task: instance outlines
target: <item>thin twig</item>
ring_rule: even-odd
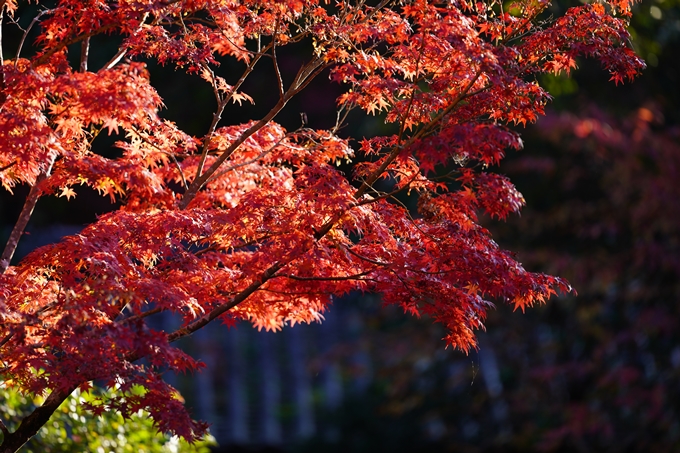
[[[121,46],[114,56],[104,65],[104,69],[111,69],[124,57],[127,52],[127,47]],[[137,28],[132,34],[138,33],[142,29],[145,22],[149,15],[147,11],[142,17],[141,21]]]
[[[339,246],[343,248],[346,250],[346,251],[358,258],[362,260],[381,267],[388,267],[392,264],[370,259],[372,258],[365,257],[352,250],[352,249],[346,246],[342,245]]]
[[[52,10],[43,10],[35,16],[25,31],[19,26],[17,22],[15,22],[18,27],[24,32],[20,41],[17,51],[15,59],[15,69],[17,66],[23,46],[28,34],[37,21],[44,15]]]
[[[275,73],[277,81],[277,86],[279,93],[280,98],[283,98],[285,94],[284,89],[284,84],[280,70],[276,54],[276,38],[275,33],[272,37],[273,44],[271,50],[271,54]]]
[[[360,277],[366,276],[375,270],[369,270],[356,274],[347,276],[327,277],[305,277],[293,275],[285,274],[280,274],[276,277],[283,277],[288,278],[293,280],[304,281],[334,281],[357,280],[362,280]]]
[[[165,309],[157,307],[150,310],[143,312],[139,314],[120,319],[117,323],[121,324],[136,321],[161,312]]]
[[[13,162],[3,167],[0,167],[0,172],[4,171],[12,167],[17,164],[17,161],[13,161]],[[1,26],[1,22],[0,24]]]
[[[333,295],[329,292],[317,291],[303,291],[299,292],[295,291],[284,291],[274,290],[267,288],[261,288],[260,291],[276,294],[284,295],[289,296],[297,296],[302,295],[306,296],[315,295]],[[366,281],[372,281],[372,279],[366,279]]]
[[[254,163],[272,152],[276,147],[280,146],[281,142],[291,134],[287,134],[279,139],[274,145],[267,149],[263,151],[258,155],[251,159],[247,161],[235,164],[221,171],[214,174],[206,181],[206,184],[234,170]]]
[[[331,133],[335,135],[343,126],[350,112],[355,108],[355,104],[342,104],[336,113],[336,121],[334,126],[331,130]]]
[[[4,72],[4,60],[3,41],[3,37],[2,32],[3,26],[6,0],[0,0],[0,104],[4,104],[6,97],[5,92],[6,88]],[[1,172],[4,168],[0,170]]]
[[[179,162],[174,154],[174,153],[164,151],[165,154],[170,156],[175,164],[177,168],[181,178],[183,185],[184,189],[186,190],[190,189],[186,179],[183,171],[181,167]]]
[[[227,105],[253,70],[263,55],[258,53],[248,65],[246,69],[236,84],[231,88],[230,92],[223,97],[217,92],[218,105],[215,113],[214,113],[212,122],[204,139],[201,153],[201,157],[194,180],[189,190],[186,191],[182,203],[184,208],[205,183],[205,180],[198,186],[195,181],[202,179],[205,162],[207,158],[210,142],[216,129],[217,125],[221,119],[222,114]],[[222,161],[226,160],[228,154]],[[213,77],[213,84],[215,83]]]
[[[198,192],[215,173],[219,168],[236,150],[240,145],[270,122],[285,106],[289,100],[307,86],[311,81],[315,77],[322,72],[325,67],[323,60],[319,58],[316,58],[300,69],[293,83],[272,109],[262,118],[243,132],[213,163],[208,170],[201,174],[197,173],[197,177],[193,181],[188,191],[186,191],[180,203],[180,209],[185,209]],[[207,156],[207,142],[205,142],[202,155]],[[215,129],[213,129],[206,138],[210,138]]]
[[[210,126],[207,133],[204,138],[200,160],[195,175],[194,182],[201,176],[208,155],[209,147],[218,124],[221,119],[221,116],[228,103],[226,96],[219,101]],[[190,191],[186,190],[185,196]]]
[[[207,63],[203,62],[202,67],[209,73],[211,80],[210,80],[216,100],[218,104],[219,105],[222,101],[222,97],[219,91],[219,88],[216,81],[216,76],[214,72]]]
[[[111,69],[124,57],[127,52],[127,48],[121,48],[109,61],[105,66],[104,64],[104,69]]]

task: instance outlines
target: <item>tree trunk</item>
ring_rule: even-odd
[[[32,437],[36,434],[41,427],[46,424],[54,412],[61,404],[78,387],[76,385],[62,391],[56,390],[52,392],[41,406],[37,408],[29,415],[23,419],[19,427],[12,433],[6,434],[0,447],[0,453],[15,453]]]

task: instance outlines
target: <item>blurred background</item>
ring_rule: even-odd
[[[634,6],[632,45],[649,64],[645,74],[633,83],[615,86],[594,61],[581,60],[572,77],[546,77],[541,81],[555,98],[546,117],[522,131],[526,149],[508,156],[498,171],[508,175],[528,201],[521,215],[504,222],[484,222],[501,246],[515,252],[528,269],[567,277],[579,296],[563,296],[522,314],[500,304],[488,314],[487,330],[479,334],[480,348],[467,355],[444,348],[442,331],[428,319],[412,319],[395,309],[382,307],[377,295],[353,295],[335,301],[323,324],[290,328],[276,334],[255,331],[248,326],[212,326],[184,342],[183,347],[204,360],[208,368],[193,376],[167,376],[180,390],[196,417],[210,422],[221,451],[311,451],[600,452],[680,452],[680,26],[680,0],[646,0]],[[73,233],[113,206],[93,193],[82,191],[71,204],[55,198],[41,199],[18,254]],[[151,66],[152,80],[168,105],[165,116],[199,136],[212,116],[213,101],[210,87],[172,69]],[[300,112],[306,112],[311,128],[329,127],[335,120],[334,98],[340,91],[323,80],[311,88],[277,120],[292,130],[300,124]],[[16,197],[0,194],[0,239],[6,238],[20,210],[26,188],[16,188]],[[380,118],[366,118],[342,132],[357,137],[372,135],[381,127]],[[265,98],[249,109],[233,109],[228,122],[238,122],[242,114],[253,117],[269,106]],[[254,73],[246,93],[271,86],[267,72]],[[118,44],[102,41],[95,59],[107,60]],[[292,48],[287,71],[294,73],[300,64]],[[561,1],[551,8],[555,17],[564,12],[568,3]],[[17,37],[5,24],[6,42]],[[170,326],[172,318],[157,319],[159,326]],[[117,152],[101,147],[113,158]]]

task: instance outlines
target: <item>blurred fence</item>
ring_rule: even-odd
[[[332,440],[334,427],[320,425],[320,413],[332,411],[340,405],[346,393],[359,392],[370,382],[370,361],[367,354],[349,343],[358,332],[358,314],[352,308],[336,306],[324,315],[326,319],[322,324],[300,325],[277,332],[259,332],[246,323],[230,328],[213,323],[181,342],[180,347],[205,363],[206,367],[193,375],[168,374],[165,379],[180,391],[194,417],[211,423],[211,432],[221,445],[283,445],[320,435]],[[338,361],[338,353],[354,362],[352,376],[343,376]],[[176,321],[169,315],[158,319],[156,328],[172,329]]]

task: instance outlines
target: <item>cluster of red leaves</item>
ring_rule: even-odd
[[[61,0],[41,17],[37,55],[2,62],[0,122],[0,181],[7,190],[19,183],[34,184],[41,195],[75,196],[78,184],[86,184],[121,203],[120,210],[103,216],[79,234],[35,251],[0,276],[0,371],[9,383],[33,392],[67,390],[96,378],[127,389],[137,383],[147,388],[145,395],[108,403],[125,413],[144,406],[163,428],[193,439],[203,427],[178,416],[173,390],[158,379],[162,370],[195,370],[199,365],[170,345],[215,319],[248,319],[260,328],[278,329],[287,324],[320,320],[332,296],[357,290],[379,292],[386,303],[395,304],[416,315],[426,314],[448,327],[446,342],[465,351],[475,345],[474,330],[480,328],[491,299],[505,300],[522,309],[570,287],[560,278],[527,272],[477,224],[476,210],[501,218],[518,211],[524,200],[507,179],[484,170],[501,159],[506,148],[521,148],[520,138],[505,125],[532,122],[541,114],[549,96],[533,81],[535,74],[572,68],[576,54],[599,57],[616,81],[634,76],[644,65],[626,47],[625,21],[606,14],[602,5],[570,9],[567,16],[541,28],[535,21],[547,3],[521,2],[511,17],[496,3],[416,1],[404,5],[386,0],[373,8],[361,2],[271,1]],[[347,87],[338,102],[342,109],[360,108],[370,114],[383,113],[396,132],[362,141],[365,158],[350,178],[336,166],[356,156],[351,143],[332,132],[302,128],[291,133],[272,121],[284,105],[316,76],[332,66],[331,79]],[[161,102],[142,63],[134,62],[135,57],[149,58],[197,73],[213,86],[218,108],[204,137],[191,136],[160,116]],[[280,100],[263,118],[217,128],[226,103],[253,99],[238,89],[261,58],[273,61],[272,77]],[[103,67],[90,72],[84,58],[77,73],[67,62],[68,47],[79,42],[85,51],[92,36],[109,33],[123,39],[118,53]],[[306,39],[314,51],[289,85],[281,77],[276,49]],[[93,151],[92,143],[102,130],[121,135],[122,157],[106,158]],[[184,324],[174,332],[154,332],[145,319],[164,310],[183,316]],[[216,73],[227,56],[247,67],[231,85]],[[396,193],[413,190],[422,195],[417,216],[395,200]],[[16,1],[3,2],[5,15],[15,13]],[[373,185],[384,178],[392,188],[382,192]],[[446,169],[453,176],[447,181],[437,176]]]

